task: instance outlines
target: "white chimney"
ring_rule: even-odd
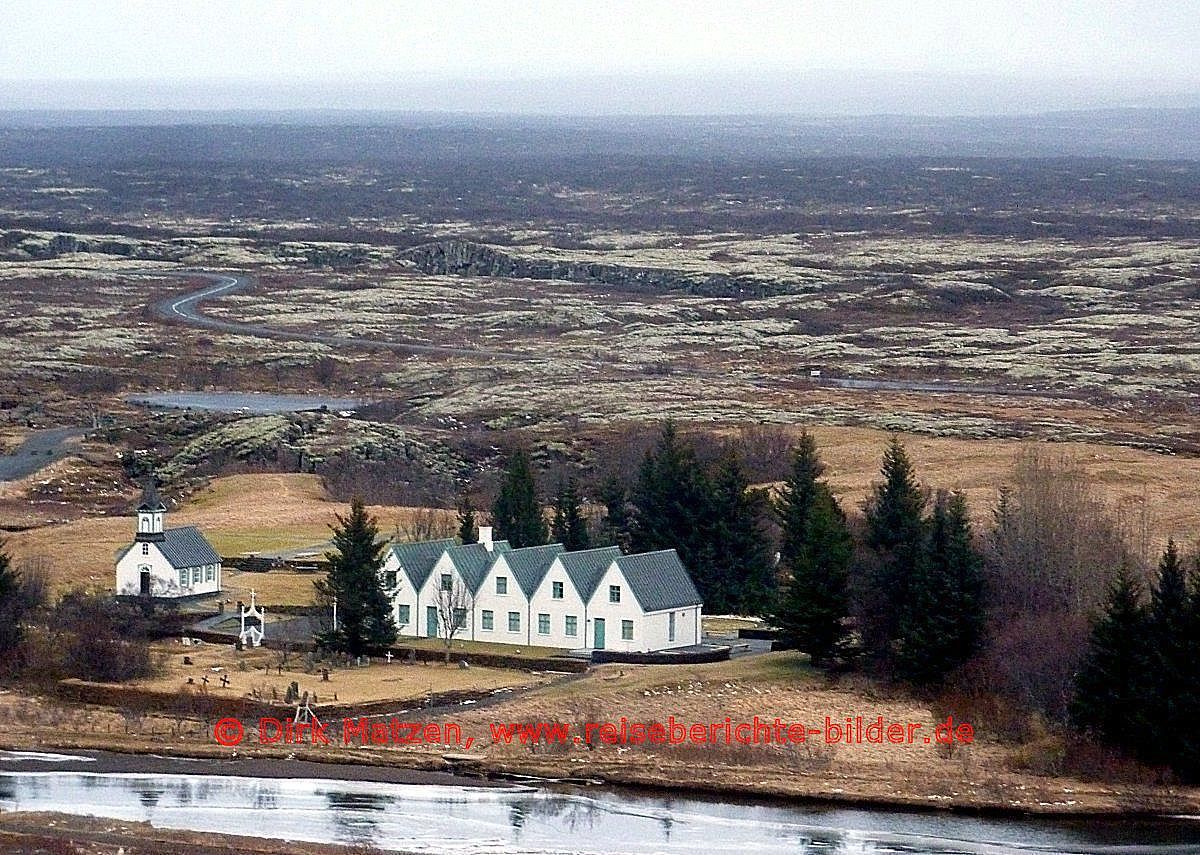
[[[482,544],[490,553],[493,549],[493,541],[492,536],[493,528],[490,526],[478,526],[478,543]]]

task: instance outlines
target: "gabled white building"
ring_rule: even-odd
[[[456,620],[461,624],[455,638],[517,645],[641,652],[690,646],[701,643],[702,602],[690,577],[673,549],[624,557],[615,546],[567,553],[560,544],[514,549],[505,541],[492,541],[490,528],[481,527],[479,543],[460,545],[456,539],[393,545],[384,563],[385,578],[392,591],[397,623],[401,636],[440,637],[439,595],[459,588],[467,594]]]
[[[213,548],[196,527],[165,528],[166,509],[151,479],[146,485],[137,512],[136,540],[119,554],[116,563],[116,594],[124,596],[141,596],[173,599],[221,592],[221,560]]]

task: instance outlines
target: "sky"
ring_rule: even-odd
[[[1200,105],[1200,3],[1195,0],[980,0],[684,2],[607,0],[553,2],[324,0],[4,0],[0,44],[0,108],[220,108],[224,107],[437,109],[537,112],[885,112],[1004,112],[1080,106]]]

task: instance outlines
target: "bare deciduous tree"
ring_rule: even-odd
[[[449,662],[450,654],[453,641],[460,631],[464,629],[473,606],[473,596],[465,584],[460,579],[454,578],[449,585],[439,589],[437,597],[438,633],[444,644],[445,662]]]
[[[1056,719],[1065,716],[1075,670],[1087,646],[1088,619],[1099,605],[1116,570],[1122,563],[1139,566],[1129,531],[1118,513],[1102,499],[1076,460],[1031,448],[1019,455],[995,513],[995,523],[987,543],[986,562],[992,629],[980,663],[990,684]]]

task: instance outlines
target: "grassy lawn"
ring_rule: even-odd
[[[705,615],[702,619],[702,626],[705,633],[712,635],[727,635],[736,636],[739,629],[761,628],[765,624],[761,619],[723,616],[709,616]]]

